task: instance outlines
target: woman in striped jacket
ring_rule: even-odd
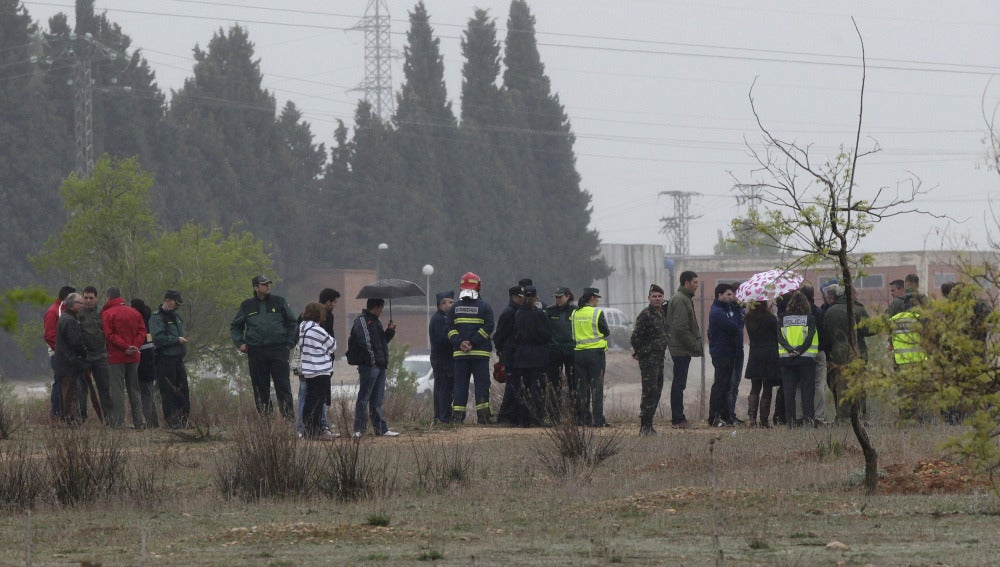
[[[335,341],[320,324],[326,316],[325,308],[320,303],[312,302],[306,305],[299,326],[299,341],[301,345],[301,378],[306,381],[306,389],[303,420],[305,438],[320,438],[323,434],[321,420],[324,404],[330,405],[331,376],[333,369],[332,355],[336,345]]]

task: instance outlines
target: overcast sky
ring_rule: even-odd
[[[882,223],[865,244],[868,251],[940,249],[957,245],[964,236],[985,245],[987,209],[1000,177],[987,168],[982,98],[990,111],[1000,100],[1000,79],[990,84],[992,73],[1000,74],[1000,1],[823,2],[797,1],[720,2],[697,0],[531,0],[542,60],[572,122],[582,186],[593,195],[593,223],[606,243],[665,243],[659,218],[673,214],[671,199],[657,196],[662,191],[700,192],[691,202],[691,253],[710,254],[718,234],[739,211],[732,193],[733,179],[750,183],[754,166],[745,146],[760,140],[748,100],[748,90],[756,77],[755,97],[764,123],[781,137],[812,145],[816,162],[834,156],[840,145],[852,146],[858,110],[859,44],[850,17],[854,16],[865,40],[869,66],[862,145],[877,140],[883,151],[861,163],[857,180],[867,192],[916,176],[933,192],[920,202],[925,209],[953,217],[959,223],[914,216]],[[250,0],[97,0],[95,8],[120,25],[150,62],[163,90],[178,89],[191,73],[193,45],[205,46],[215,31],[239,23],[249,30],[268,87],[282,106],[287,99],[297,103],[319,141],[330,143],[337,118],[350,125],[359,92],[349,91],[363,80],[363,33],[348,30],[361,19],[369,0]],[[461,61],[459,38],[475,7],[487,8],[497,22],[501,40],[505,34],[508,0],[426,0],[426,6],[444,55],[449,96],[458,115]],[[393,48],[401,54],[413,2],[389,0]],[[44,24],[57,11],[74,14],[72,0],[24,1],[32,17]],[[402,58],[392,66],[395,86],[402,79]]]

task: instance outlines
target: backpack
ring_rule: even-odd
[[[348,346],[346,354],[346,358],[349,365],[356,366],[369,364],[368,355],[365,348],[356,338],[352,328],[349,334],[348,342]],[[366,323],[362,320],[361,325]],[[356,319],[354,323],[358,323]],[[358,319],[362,319],[360,316]]]

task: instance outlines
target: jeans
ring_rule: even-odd
[[[370,415],[375,434],[382,435],[389,429],[382,412],[382,406],[385,394],[386,378],[386,369],[368,366],[358,365],[359,377],[359,391],[355,409],[354,426],[354,433],[364,433],[367,429],[368,416]]]
[[[249,347],[248,352],[250,377],[252,383],[256,408],[261,415],[271,414],[272,408],[270,393],[271,384],[273,380],[275,393],[280,411],[285,419],[291,421],[295,419],[290,383],[289,349],[285,344],[259,347]]]
[[[671,386],[670,400],[671,408],[671,422],[675,425],[687,421],[684,412],[684,392],[687,383],[689,367],[691,362],[692,357],[684,355],[673,356],[673,378]]]
[[[55,369],[55,357],[50,354],[50,366],[53,371],[53,384],[50,395],[50,419],[59,419],[61,414],[60,376]]]

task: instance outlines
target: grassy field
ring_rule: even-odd
[[[405,435],[394,439],[367,437],[360,440],[300,441],[286,424],[261,424],[248,413],[252,404],[246,395],[227,399],[203,395],[195,416],[210,426],[179,436],[163,430],[109,432],[93,423],[74,431],[44,424],[44,403],[38,400],[13,409],[22,424],[8,440],[1,441],[4,495],[18,492],[9,476],[19,462],[50,463],[52,451],[85,444],[93,457],[110,454],[121,464],[117,484],[107,491],[96,485],[93,500],[61,505],[50,490],[41,492],[29,511],[6,500],[0,536],[1,565],[66,565],[88,561],[105,565],[426,565],[714,565],[719,561],[731,565],[994,565],[1000,562],[1000,502],[987,482],[948,460],[937,447],[952,430],[944,426],[902,429],[876,422],[871,429],[886,473],[880,496],[865,498],[858,487],[862,459],[846,426],[823,429],[707,429],[677,431],[660,424],[660,436],[638,439],[634,422],[606,430],[583,430],[593,446],[605,439],[617,444],[618,452],[597,466],[575,466],[566,475],[552,470],[559,453],[550,431],[470,425],[452,429],[434,429],[419,420],[396,423]],[[244,465],[247,458],[265,461],[289,478],[307,471],[305,484],[280,497],[239,498],[220,483],[220,472]],[[373,486],[357,500],[343,500],[315,487],[330,480],[336,457],[354,456]],[[236,449],[263,437],[292,452],[263,449],[242,458]]]

